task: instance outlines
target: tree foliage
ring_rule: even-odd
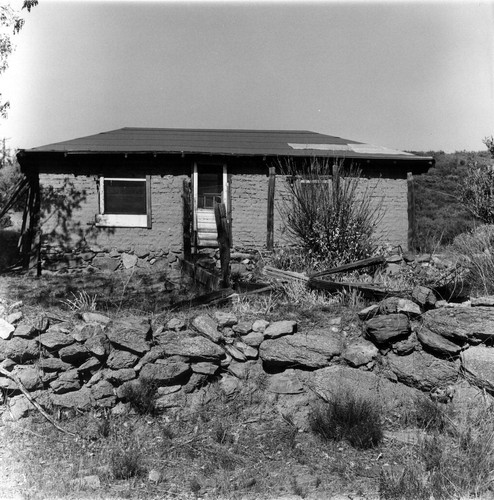
[[[21,16],[19,12],[14,9],[9,3],[0,5],[0,75],[8,68],[8,60],[14,49],[14,45],[12,41],[12,36],[18,34],[26,21]],[[9,107],[9,101],[3,101],[2,94],[0,91],[0,116],[6,118]],[[38,0],[24,0],[22,8],[30,12],[32,8],[38,4]]]
[[[459,196],[462,203],[467,210],[479,221],[486,224],[494,224],[494,165],[481,165],[473,164],[459,186]],[[486,146],[492,159],[494,156],[494,137],[485,137],[483,141]]]
[[[426,252],[435,251],[439,246],[451,244],[456,236],[471,229],[475,221],[474,217],[461,202],[458,190],[463,180],[472,168],[488,165],[491,161],[487,152],[464,152],[446,153],[442,151],[416,152],[421,155],[433,156],[435,160],[435,166],[425,174],[415,176],[415,182],[417,230],[417,238],[420,251]]]

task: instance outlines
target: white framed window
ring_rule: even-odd
[[[99,212],[96,216],[96,225],[101,226],[128,227],[151,227],[151,206],[150,183],[150,176],[139,178],[128,178],[106,177],[101,176],[99,179]]]

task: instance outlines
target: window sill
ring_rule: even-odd
[[[148,215],[146,214],[139,215],[129,214],[98,214],[95,218],[96,226],[107,227],[137,227],[146,228],[150,227],[148,223]]]

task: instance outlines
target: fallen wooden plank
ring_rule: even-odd
[[[226,288],[215,291],[178,302],[169,305],[168,308],[175,310],[185,307],[196,307],[206,305],[211,305],[219,303],[223,301],[229,300],[233,295],[236,295],[236,293],[233,289],[229,288]]]
[[[332,268],[322,271],[311,274],[309,278],[319,278],[333,274],[344,272],[351,271],[375,265],[382,264],[385,262],[385,257],[381,256],[364,259]]]
[[[288,280],[299,280],[307,282],[310,278],[304,274],[290,271],[286,271],[282,270],[269,266],[264,266],[264,272],[267,276],[283,280],[283,279]]]
[[[356,291],[360,293],[365,297],[371,299],[382,299],[391,296],[404,297],[410,294],[410,290],[390,290],[378,286],[354,282],[337,282],[314,278],[310,278],[308,282],[308,286],[313,289],[324,290],[333,293],[344,291],[353,292],[351,291]]]

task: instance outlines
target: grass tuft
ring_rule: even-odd
[[[68,307],[71,311],[79,313],[86,312],[92,312],[96,311],[97,307],[97,295],[90,295],[84,290],[76,292],[78,293],[71,292],[72,299],[61,300],[61,303]]]
[[[126,385],[123,390],[123,397],[138,414],[143,415],[147,414],[152,415],[156,413],[157,384],[154,381],[145,379],[139,379],[137,382]]]
[[[311,416],[310,423],[312,431],[325,440],[333,440],[337,441],[346,440],[355,448],[364,449],[375,447],[381,443],[383,435],[381,412],[375,403],[346,391],[342,391],[323,404],[315,407]]]
[[[142,465],[142,456],[138,449],[134,446],[127,448],[117,448],[112,451],[110,458],[110,463],[112,474],[115,479],[122,479],[126,480],[136,476],[141,476],[144,472],[144,468]]]

